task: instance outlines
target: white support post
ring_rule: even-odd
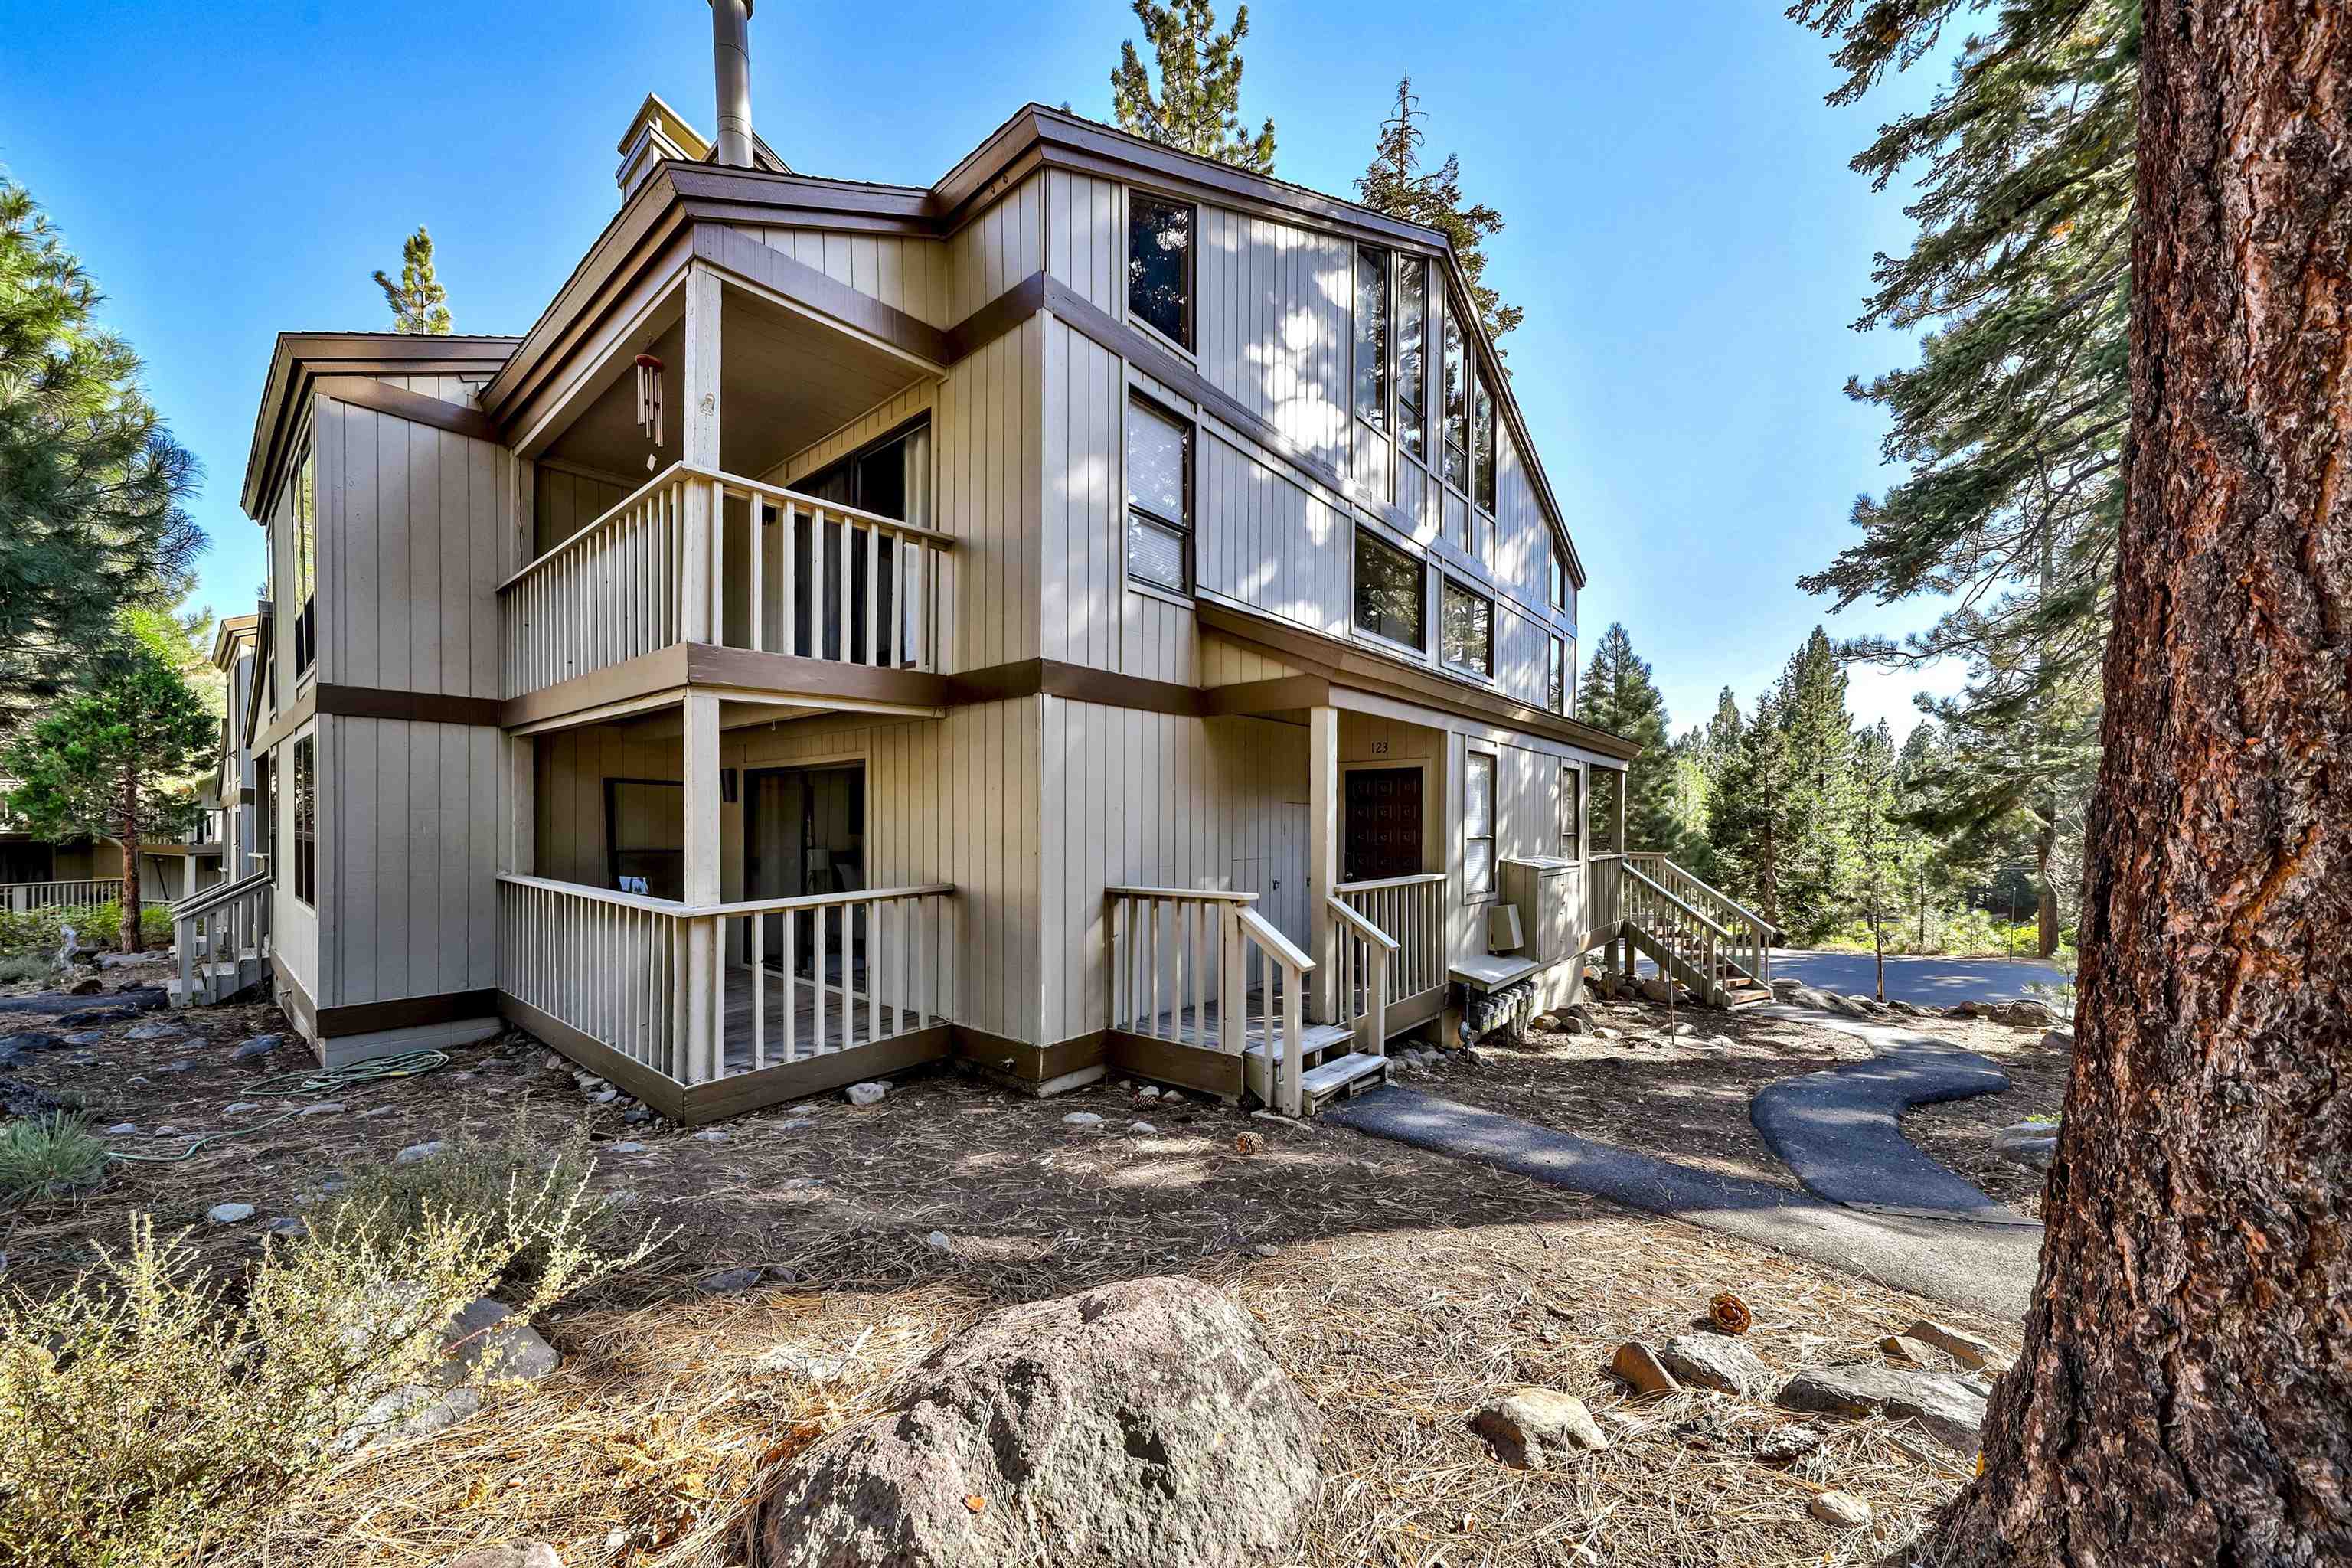
[[[679,428],[684,461],[714,470],[722,467],[719,437],[722,282],[717,274],[698,262],[689,266],[684,288],[684,361]],[[723,504],[716,487],[690,484],[685,487],[684,581],[681,585],[681,639],[688,642],[718,642],[724,625],[715,606],[721,604]]]
[[[721,901],[719,698],[691,691],[683,699],[682,769],[684,807],[683,901],[689,906],[708,906]],[[686,1082],[710,1082],[723,1075],[723,1005],[724,954],[718,919],[698,917],[687,922]]]
[[[1317,957],[1315,1016],[1322,1022],[1339,1017],[1340,999],[1334,994],[1336,965],[1328,963],[1332,921],[1327,905],[1339,879],[1340,853],[1339,741],[1339,710],[1332,705],[1311,707],[1308,716],[1309,875],[1310,955]]]

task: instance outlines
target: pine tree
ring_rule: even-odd
[[[1779,721],[1785,731],[1790,787],[1780,878],[1780,921],[1800,938],[1815,939],[1832,931],[1843,914],[1855,865],[1853,839],[1853,733],[1845,701],[1847,679],[1832,641],[1818,626],[1784,670],[1777,700]]]
[[[1756,715],[1723,759],[1709,812],[1709,839],[1719,886],[1777,926],[1781,924],[1780,891],[1783,862],[1789,834],[1791,781],[1788,745],[1776,692],[1768,691],[1758,698]]]
[[[2128,419],[2126,319],[2141,9],[2137,0],[2012,0],[1990,35],[1966,42],[1951,84],[1927,110],[1899,117],[1853,163],[1881,187],[1925,164],[1916,240],[1906,255],[1880,258],[1860,327],[1930,328],[1919,364],[1847,389],[1893,416],[1884,455],[1909,474],[1882,497],[1859,500],[1853,517],[1864,538],[1801,585],[1845,605],[1929,595],[1959,599],[1931,628],[1904,641],[1857,637],[1843,651],[1906,668],[1956,656],[1970,669],[1967,689],[1939,711],[1948,724],[1990,738],[1944,798],[1950,823],[1984,833],[2021,811],[2047,825],[2068,815],[2062,780],[2085,776],[2095,759],[2098,665],[2108,622]],[[1840,44],[1834,60],[1848,75],[1830,101],[1851,105],[1885,76],[1933,54],[1958,0],[1886,6],[1845,0],[1800,0],[1790,15]],[[2045,952],[2057,937],[2051,862],[2061,848],[2046,834],[2037,844]]]
[[[140,385],[137,354],[92,319],[103,298],[25,188],[0,178],[0,735],[64,691],[106,637],[120,605],[169,604],[182,595],[204,538],[184,508],[199,477],[195,458],[173,440]]]
[[[1426,137],[1418,121],[1426,118],[1407,76],[1399,82],[1393,113],[1381,124],[1372,162],[1355,184],[1361,204],[1397,217],[1445,232],[1487,338],[1499,358],[1505,356],[1498,341],[1522,322],[1524,308],[1503,303],[1496,290],[1482,282],[1487,261],[1483,242],[1506,226],[1499,212],[1488,205],[1464,205],[1458,156],[1450,153],[1437,170],[1423,173],[1419,154]]]
[[[1111,74],[1116,121],[1121,130],[1156,142],[1262,174],[1273,174],[1276,150],[1275,124],[1269,117],[1254,138],[1244,128],[1240,112],[1240,86],[1244,66],[1238,46],[1248,31],[1247,5],[1237,6],[1231,29],[1219,34],[1213,0],[1173,0],[1168,5],[1135,0],[1132,7],[1152,50],[1160,85],[1155,96],[1152,79],[1132,41],[1122,42],[1120,62]]]
[[[1875,963],[1875,995],[1885,1002],[1885,962],[1890,923],[1896,921],[1913,876],[1924,863],[1927,841],[1902,820],[1903,796],[1900,763],[1890,728],[1884,721],[1855,736],[1852,772],[1850,833],[1856,858],[1851,886],[1852,903],[1871,929]]]
[[[213,757],[219,733],[217,717],[177,667],[184,633],[160,612],[125,612],[112,643],[96,658],[90,684],[24,729],[0,756],[0,768],[19,782],[7,796],[6,806],[35,836],[58,841],[105,837],[119,842],[122,855],[121,943],[126,953],[141,951],[140,861],[142,844],[185,831],[195,813],[187,777]]]
[[[394,319],[394,332],[415,335],[447,335],[454,330],[451,314],[446,304],[446,292],[436,277],[433,244],[425,227],[422,226],[404,243],[402,273],[397,282],[379,268],[373,279],[382,289]]]
[[[1628,769],[1627,848],[1676,853],[1681,842],[1675,803],[1675,757],[1669,742],[1666,709],[1649,664],[1637,657],[1622,624],[1612,624],[1598,642],[1579,693],[1580,718],[1642,747]]]

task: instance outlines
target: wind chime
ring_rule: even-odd
[[[661,375],[665,365],[657,356],[641,353],[635,357],[636,423],[656,449],[646,454],[646,466],[649,472],[656,468],[658,453],[664,439],[664,416]]]

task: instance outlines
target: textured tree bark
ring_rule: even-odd
[[[2133,456],[2105,678],[2105,746],[2086,855],[2077,1052],[2045,1208],[2049,1229],[2022,1359],[1992,1400],[1982,1478],[1949,1508],[1919,1556],[1930,1563],[2096,1565],[2307,1564],[2352,1562],[2352,8],[2339,0],[2149,0],[2146,13],[2132,322]]]
[[[119,901],[121,918],[118,949],[125,954],[142,952],[140,876],[141,832],[137,773],[134,765],[126,767],[123,777],[123,813],[121,844],[122,870]]]

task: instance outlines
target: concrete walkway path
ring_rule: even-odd
[[[2017,1226],[2036,1226],[2036,1222],[2002,1205],[1911,1143],[1900,1131],[1899,1116],[1912,1106],[2000,1092],[2011,1087],[2008,1076],[1988,1058],[1922,1036],[1795,1005],[1769,1005],[1749,1010],[1748,1016],[1779,1017],[1832,1027],[1871,1044],[1879,1053],[1874,1058],[1774,1081],[1751,1100],[1750,1119],[1759,1132],[1809,1191],[1824,1199],[1868,1212]]]
[[[1983,1226],[1863,1213],[1777,1186],[1726,1176],[1590,1140],[1415,1090],[1393,1086],[1365,1093],[1325,1110],[1321,1121],[1459,1157],[1479,1160],[1543,1182],[1741,1237],[1948,1305],[2021,1322],[2037,1276],[2042,1233],[2039,1226]]]

